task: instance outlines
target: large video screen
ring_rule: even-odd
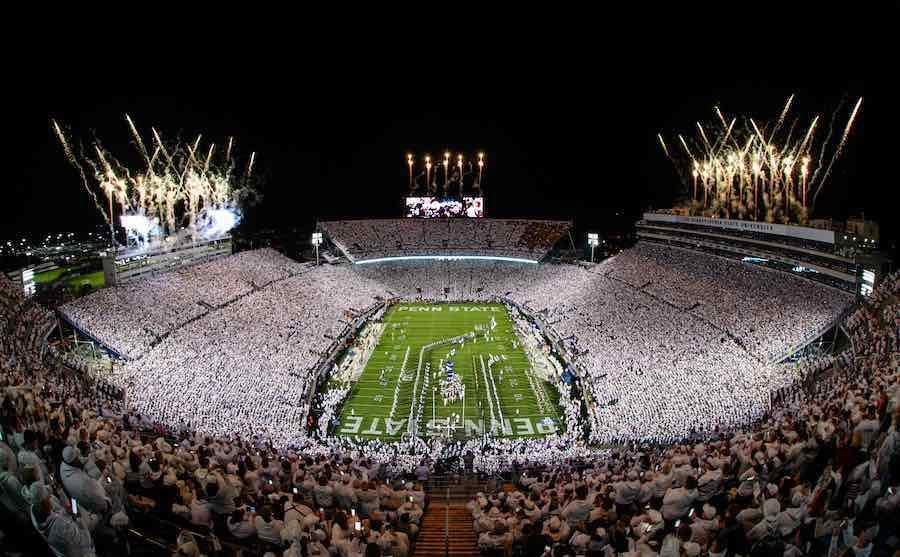
[[[442,217],[470,217],[475,218],[484,216],[484,199],[480,197],[446,198],[425,197],[406,197],[407,217],[429,218]]]

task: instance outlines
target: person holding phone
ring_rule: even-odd
[[[100,483],[103,488],[110,505],[111,525],[118,527],[124,527],[129,523],[129,519],[125,509],[127,494],[123,485],[116,476],[111,465],[107,465],[104,460],[99,459],[95,462],[100,472]]]
[[[50,496],[41,500],[39,504],[33,506],[30,514],[32,523],[39,534],[56,555],[69,555],[90,556],[97,555],[85,514],[79,511],[77,500],[67,501],[68,510],[64,508],[54,510]]]
[[[67,493],[78,500],[83,509],[100,516],[105,516],[110,507],[110,502],[103,487],[99,481],[92,478],[84,471],[84,461],[79,450],[72,446],[66,446],[62,452],[62,463],[60,467],[60,478]]]

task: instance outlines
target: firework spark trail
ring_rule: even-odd
[[[731,133],[734,125],[736,121],[736,118],[733,118],[730,124],[727,126],[725,134],[721,141],[717,141],[718,147],[716,151],[717,156],[720,151],[725,148],[729,138],[731,137]],[[737,145],[736,141],[735,143],[736,147]]]
[[[843,149],[863,99],[860,97],[853,109],[847,123],[844,131],[820,183],[813,196],[813,204],[814,204],[823,184],[827,181],[833,166]]]
[[[174,171],[175,170],[174,165],[172,158],[167,151],[163,143],[159,134],[155,128],[151,127],[152,132],[156,141],[158,148],[162,154],[164,158],[167,165],[167,171],[170,169]]]
[[[795,94],[791,94],[788,98],[782,111],[771,133],[770,137],[774,139],[777,132],[780,128],[789,110],[793,100]]]
[[[208,171],[212,157],[215,147],[215,143],[211,143],[209,148],[205,163],[204,164],[204,168],[203,172],[204,174]]]
[[[215,143],[210,144],[204,156],[201,151],[202,136],[198,135],[192,143],[175,142],[167,145],[157,130],[152,127],[153,149],[150,155],[130,115],[124,115],[134,139],[133,143],[148,165],[145,173],[133,173],[108,152],[95,140],[90,150],[91,156],[83,155],[76,157],[62,129],[55,120],[50,120],[67,159],[78,171],[83,183],[105,221],[111,221],[112,215],[106,208],[95,190],[99,190],[108,197],[109,210],[113,210],[113,201],[121,207],[120,224],[125,230],[130,245],[144,245],[152,239],[184,230],[193,237],[207,237],[229,231],[241,218],[238,202],[246,196],[241,190],[247,186],[232,182],[230,175],[235,162],[229,158],[221,165],[214,165]],[[256,156],[252,153],[244,180],[252,173]],[[230,156],[233,140],[229,139],[228,151]]]
[[[712,107],[718,123],[711,127],[702,121],[695,122],[696,134],[692,148],[682,135],[677,136],[691,164],[687,172],[679,171],[678,176],[693,175],[694,202],[699,201],[698,186],[703,188],[702,204],[692,209],[708,216],[731,218],[732,214],[760,217],[772,222],[805,222],[809,214],[809,194],[818,191],[829,176],[834,162],[841,156],[863,100],[857,102],[833,151],[829,149],[838,111],[833,115],[828,136],[824,142],[815,141],[821,118],[816,114],[806,128],[802,128],[801,117],[789,117],[795,95],[790,95],[776,120],[759,124],[751,117],[727,119],[718,106]],[[678,167],[684,160],[683,155],[678,162],[659,133],[658,139],[667,157]],[[820,160],[812,179],[808,179],[815,158]],[[757,212],[757,206],[767,208],[761,216]],[[745,199],[744,192],[749,192],[752,196]]]
[[[152,157],[150,158],[149,165],[149,169],[148,169],[152,174],[152,170],[160,151],[160,147],[158,145],[154,150]]]
[[[727,124],[725,119],[723,115],[718,106],[714,106],[714,110],[723,126],[723,128],[727,128]]]
[[[789,128],[787,136],[783,143],[787,146],[790,146],[791,142],[791,139],[797,123],[797,122],[796,118],[791,122],[791,126]]]
[[[251,176],[255,160],[255,152],[252,152],[245,177],[245,179],[250,177]]]
[[[812,121],[810,126],[806,134],[797,151],[802,154],[807,152],[808,146],[813,133],[818,121],[819,117],[817,114]]]
[[[667,158],[671,159],[671,157],[669,153],[663,138],[661,134],[659,132],[657,135],[658,139]]]
[[[822,145],[817,162],[816,168],[813,173],[809,181],[809,186],[811,190],[816,183],[816,180],[823,167],[827,146],[830,142],[834,131],[834,125],[837,119],[837,115],[844,104],[846,98],[842,98],[834,112],[829,122],[829,126],[827,134]],[[818,195],[818,192],[821,188],[821,182],[818,187],[814,190],[813,199]]]
[[[202,135],[198,135],[194,143],[193,147],[194,148],[190,150],[192,158],[194,154],[198,151]],[[196,159],[194,159],[195,165],[196,163]]]
[[[73,153],[59,125],[55,120],[51,120],[53,126],[56,134],[61,144],[67,160],[75,167],[79,174],[84,188],[90,195],[96,207],[100,212],[104,221],[108,221],[109,218],[105,209],[90,186],[88,178],[83,167]]]
[[[706,147],[708,152],[712,153],[712,148],[703,128],[700,122],[696,122],[696,125],[700,132],[700,134]]]
[[[129,115],[126,112],[125,116],[138,147],[146,162],[150,165],[150,158],[148,152],[136,127]]]
[[[754,121],[751,117],[750,122],[763,147],[765,148],[768,144],[765,139],[761,132]]]
[[[683,137],[679,133],[678,137],[685,151],[691,159],[693,161],[696,163],[696,161]]]

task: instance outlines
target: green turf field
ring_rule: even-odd
[[[70,271],[71,267],[59,267],[59,268],[37,274],[33,277],[37,284],[47,284],[55,282],[62,278],[66,288],[74,292],[86,284],[93,289],[98,289],[104,287],[104,278],[103,271],[86,272],[82,274],[74,274],[62,276]]]
[[[440,304],[400,303],[388,310],[384,317],[384,328],[376,346],[344,404],[335,433],[340,436],[396,440],[410,431],[410,417],[414,387],[425,400],[421,419],[413,421],[416,435],[430,437],[448,433],[448,417],[454,426],[449,432],[454,437],[476,437],[487,431],[499,436],[534,437],[549,434],[562,427],[552,387],[533,374],[527,355],[518,343],[518,337],[504,305],[467,303]],[[453,361],[454,374],[461,376],[465,387],[465,398],[445,404],[439,390],[433,391],[447,375],[441,363]],[[457,342],[442,344],[421,350],[427,345],[473,332],[477,335],[461,345]],[[491,367],[487,364],[491,355],[498,359]],[[490,329],[492,316],[496,327]],[[417,377],[421,353],[422,365]],[[430,363],[430,370],[426,373],[426,363]]]

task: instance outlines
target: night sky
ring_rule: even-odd
[[[228,73],[208,73],[200,79],[148,79],[141,68],[118,64],[110,76],[77,66],[55,73],[17,66],[27,87],[15,90],[4,121],[6,135],[16,139],[8,152],[0,234],[91,229],[100,221],[74,170],[66,161],[48,123],[51,116],[70,128],[74,138],[87,143],[95,131],[105,147],[124,160],[136,156],[122,114],[128,112],[146,135],[153,124],[165,135],[203,136],[220,144],[233,134],[239,161],[257,151],[257,171],[264,180],[263,203],[247,211],[248,228],[311,228],[317,217],[401,216],[407,181],[405,153],[440,155],[444,150],[486,153],[487,169],[484,184],[489,217],[562,217],[575,219],[580,231],[617,229],[648,207],[668,207],[680,191],[679,179],[656,142],[657,131],[672,139],[679,132],[693,135],[695,120],[712,121],[714,104],[728,115],[747,113],[764,120],[776,117],[788,95],[796,93],[792,113],[807,119],[820,112],[826,120],[844,97],[838,122],[842,127],[857,96],[865,99],[845,151],[818,203],[816,216],[844,217],[859,210],[881,221],[883,241],[896,238],[896,99],[886,65],[891,54],[871,44],[830,50],[827,63],[810,64],[802,57],[785,65],[763,53],[753,54],[757,71],[737,71],[724,57],[707,60],[699,72],[669,50],[680,46],[667,42],[612,50],[606,45],[571,56],[555,50],[539,53],[501,49],[459,66],[459,72],[441,79],[443,64],[431,64],[428,71],[416,69],[415,62],[383,72],[375,60],[345,59],[346,64],[284,64],[284,58],[257,63],[247,77],[236,60]]]

